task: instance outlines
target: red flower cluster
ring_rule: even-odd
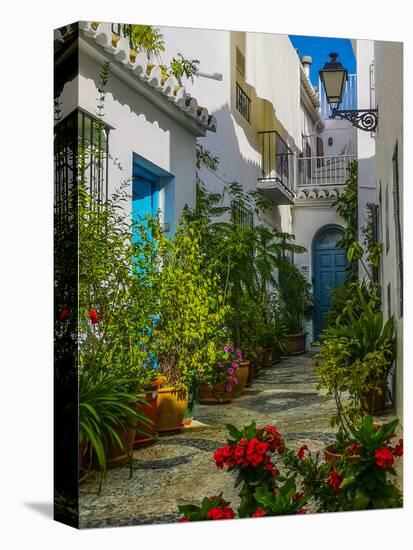
[[[339,491],[340,486],[342,482],[342,478],[334,469],[326,480],[327,483],[331,488],[337,492]]]
[[[299,500],[304,497],[304,493],[302,492],[296,492],[292,497],[292,502],[294,503],[298,501]]]
[[[98,323],[100,319],[98,314],[95,309],[90,309],[89,314],[89,318],[92,324],[96,324]]]
[[[264,508],[260,507],[252,514],[251,518],[252,517],[256,518],[257,517],[262,517],[266,516],[266,512]]]
[[[233,519],[234,517],[234,512],[230,507],[220,508],[215,507],[217,508],[212,508],[208,511],[207,515],[209,519],[214,520],[229,519]]]
[[[275,427],[267,424],[264,428],[265,432],[265,442],[268,443],[270,451],[277,451],[280,455],[284,451],[285,447],[284,441],[283,441],[280,433]]]
[[[255,468],[264,462],[264,469],[268,471],[275,477],[276,471],[271,462],[271,457],[266,454],[270,447],[268,443],[261,441],[258,438],[254,437],[250,441],[243,438],[237,444],[233,445],[228,444],[221,448],[217,449],[214,453],[214,459],[217,467],[222,469],[225,464],[229,469],[235,466],[245,467],[250,465]]]
[[[301,459],[303,459],[307,450],[308,453],[309,449],[307,445],[302,445],[297,452],[297,457]]]
[[[399,439],[399,443],[395,445],[393,453],[395,457],[399,457],[403,456],[403,439]]]
[[[386,447],[383,447],[375,451],[374,458],[375,456],[376,465],[381,468],[386,468],[391,467],[394,463],[394,458],[392,453],[390,449]]]
[[[179,519],[178,522],[187,522],[191,521],[187,518],[183,517]]]

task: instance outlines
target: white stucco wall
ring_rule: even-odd
[[[109,192],[111,193],[125,180],[132,180],[133,154],[139,155],[165,172],[160,181],[159,205],[162,211],[162,222],[170,224],[171,235],[175,229],[184,205],[189,203],[192,207],[195,203],[195,149],[196,137],[188,130],[140,94],[112,72],[106,90],[105,111],[104,122],[111,126],[109,142],[110,154],[117,159],[122,167],[121,171],[113,162],[109,161]],[[97,86],[101,64],[81,50],[79,54],[79,77],[66,84],[60,98],[62,105],[62,116],[69,114],[76,106],[76,98],[78,98],[78,106],[95,116],[98,96]]]
[[[403,232],[403,45],[398,43],[376,41],[374,46],[375,68],[376,100],[379,111],[379,124],[376,136],[376,153],[374,167],[374,176],[377,183],[377,189],[376,200],[378,205],[381,193],[381,239],[384,245],[382,257],[381,270],[382,301],[385,318],[392,314],[396,320],[397,336],[397,360],[395,380],[395,404],[398,417],[403,418],[403,321],[399,304],[399,280],[396,233],[396,220],[394,194],[393,164],[392,159],[396,143],[398,143],[399,172],[400,221]],[[389,234],[388,247],[386,246],[385,227],[386,218],[385,209],[386,187],[388,194],[388,230]],[[390,301],[388,294],[390,290]]]
[[[369,132],[358,130],[357,134],[358,174],[358,205],[359,237],[361,229],[365,223],[367,212],[367,203],[375,203],[376,195],[376,183],[374,177],[374,167],[375,145],[374,135]],[[359,109],[367,109],[371,107],[370,102],[370,67],[374,59],[374,41],[368,40],[357,40],[353,42],[355,49],[357,68],[357,105]],[[359,276],[363,278],[366,274],[361,264],[359,264]]]

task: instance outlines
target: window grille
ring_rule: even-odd
[[[245,119],[250,123],[250,116],[251,100],[238,83],[236,83],[236,108]]]
[[[231,219],[237,224],[241,226],[248,227],[253,227],[253,213],[250,208],[247,207],[238,201],[231,201]]]

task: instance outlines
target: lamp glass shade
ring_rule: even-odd
[[[340,104],[342,100],[344,91],[345,83],[347,79],[347,70],[343,68],[340,62],[337,61],[337,54],[330,54],[331,60],[326,63],[324,67],[320,72],[320,78],[324,86],[326,96],[328,104]]]

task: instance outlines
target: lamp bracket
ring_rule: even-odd
[[[339,110],[336,108],[332,110],[331,119],[338,118],[347,120],[351,122],[351,124],[361,130],[372,132],[376,130],[378,123],[378,109],[366,109],[344,110]]]

